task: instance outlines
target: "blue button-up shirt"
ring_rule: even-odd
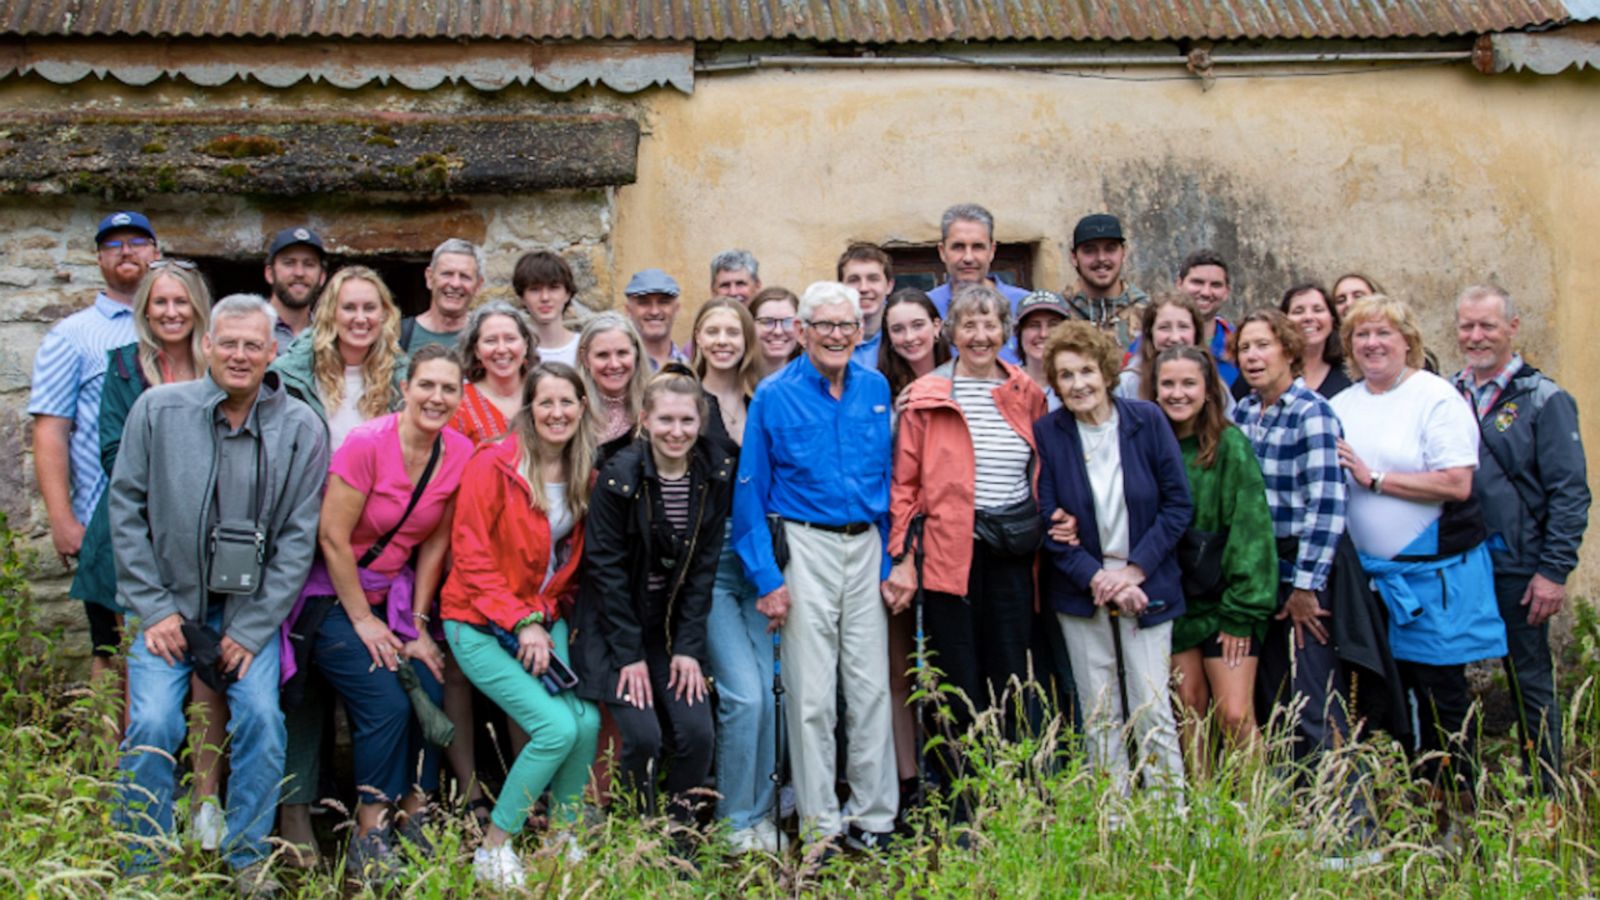
[[[1017,306],[1030,292],[1024,289],[1013,286],[996,276],[990,276],[989,280],[992,286],[1010,302],[1013,325],[1015,321]],[[948,308],[952,298],[953,284],[947,281],[927,293],[942,319],[948,319]],[[1002,360],[1015,365],[1021,365],[1022,361],[1018,355],[1015,341],[1008,341],[1001,349],[999,356]]]
[[[878,367],[879,353],[885,330],[880,326],[879,331],[870,337],[863,338],[852,353],[852,361],[876,371]]]
[[[848,365],[841,398],[832,397],[828,381],[804,354],[760,384],[749,407],[734,499],[733,537],[746,573],[762,596],[784,585],[784,576],[775,563],[766,517],[769,513],[796,520],[827,525],[873,522],[885,547],[880,577],[887,578],[891,565],[887,552],[889,498],[892,457],[891,399],[887,381],[881,374],[853,362]]]
[[[102,465],[98,421],[108,352],[136,341],[131,307],[116,301],[102,292],[96,296],[93,306],[76,312],[56,324],[47,334],[35,357],[27,413],[69,419],[73,424],[69,450],[72,513],[80,523],[87,523],[109,481]]]

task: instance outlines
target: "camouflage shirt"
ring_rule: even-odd
[[[1122,295],[1110,296],[1097,300],[1089,298],[1081,289],[1069,288],[1064,294],[1067,302],[1078,318],[1092,323],[1102,330],[1115,335],[1120,346],[1126,347],[1139,335],[1142,312],[1149,300],[1149,294],[1124,282]]]

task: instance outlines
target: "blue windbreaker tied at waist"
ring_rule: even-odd
[[[1454,665],[1503,656],[1507,653],[1506,631],[1496,605],[1490,549],[1487,541],[1462,554],[1420,561],[1397,561],[1361,554],[1362,566],[1373,580],[1374,589],[1384,600],[1390,614],[1389,639],[1394,658],[1431,665]],[[1400,553],[1400,557],[1432,557],[1438,550],[1438,524],[1437,520]]]

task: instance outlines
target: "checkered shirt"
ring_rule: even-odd
[[[1264,409],[1260,396],[1254,392],[1238,402],[1232,418],[1250,440],[1261,466],[1276,536],[1299,538],[1298,558],[1282,578],[1298,589],[1321,590],[1326,584],[1338,540],[1346,528],[1346,485],[1338,459],[1336,442],[1342,435],[1341,425],[1328,403],[1297,378],[1277,401]]]

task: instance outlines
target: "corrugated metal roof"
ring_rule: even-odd
[[[122,36],[213,37],[583,39],[745,41],[781,39],[857,43],[908,43],[933,41],[1379,38],[1460,35],[1516,30],[1568,19],[1563,0],[1126,0],[647,0],[231,0],[0,0],[0,34],[66,37]]]

